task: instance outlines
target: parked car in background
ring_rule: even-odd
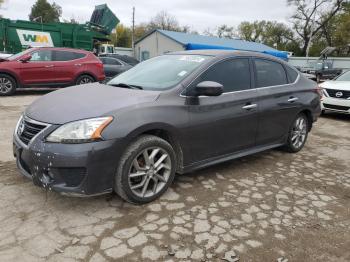
[[[315,63],[315,64],[313,68],[304,70],[304,74],[305,73],[315,76],[315,80],[319,83],[322,81],[326,80],[330,80],[336,77],[341,74],[343,70],[337,68],[333,68],[333,64],[331,61],[325,60],[320,60]]]
[[[45,48],[32,48],[12,56],[0,60],[0,95],[11,95],[15,93],[16,89],[22,88],[41,87],[64,87],[73,85],[77,85],[101,81],[105,79],[102,62],[92,53],[87,51],[74,49],[62,48]]]
[[[112,57],[100,57],[100,59],[103,64],[105,74],[107,79],[110,78],[115,77],[115,76],[132,68],[132,66],[116,58]]]
[[[283,61],[274,57],[254,52],[247,52],[216,50],[197,50],[172,53],[147,60],[114,78],[106,85],[95,83],[79,87],[72,87],[51,93],[37,100],[25,110],[17,125],[14,135],[14,152],[20,172],[39,186],[69,195],[94,195],[114,191],[127,201],[139,204],[150,202],[164,193],[171,184],[176,173],[184,173],[215,164],[277,147],[283,147],[286,151],[294,153],[302,149],[307,139],[308,134],[321,111],[319,90],[316,83],[307,79]]]
[[[120,60],[132,66],[138,65],[139,61],[133,57],[127,55],[123,55],[117,54],[113,53],[115,54],[103,54],[99,56],[102,57],[112,57]]]
[[[295,67],[298,71],[302,73],[302,75],[311,80],[316,81],[316,76],[312,74],[304,73],[307,71],[303,70],[300,66],[295,66]]]
[[[331,111],[341,113],[350,114],[350,71],[347,71],[333,80],[325,82],[319,85],[323,90],[324,95],[322,99],[322,108],[323,112]]]

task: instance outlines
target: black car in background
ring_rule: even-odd
[[[139,204],[150,202],[164,193],[171,184],[176,173],[185,173],[215,164],[277,147],[283,147],[286,151],[295,153],[303,148],[309,132],[320,113],[320,91],[316,83],[305,78],[296,70],[277,58],[253,52],[201,50],[168,54],[147,60],[114,78],[106,85],[96,83],[72,87],[45,95],[28,107],[18,122],[14,135],[14,152],[20,172],[39,186],[69,195],[94,195],[114,191],[127,201]]]
[[[139,61],[133,57],[127,55],[113,54],[103,54],[99,56],[102,57],[112,57],[120,60],[132,66],[138,65]]]
[[[121,73],[126,71],[133,67],[130,65],[116,58],[112,57],[99,57],[99,58],[103,64],[104,70],[106,77],[106,79],[109,79],[118,75]]]

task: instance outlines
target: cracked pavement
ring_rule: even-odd
[[[119,197],[112,195],[90,198],[69,198],[34,186],[32,182],[19,175],[12,154],[12,132],[21,111],[39,95],[26,93],[17,96],[0,99],[0,134],[3,138],[0,143],[0,261],[221,261],[225,256],[229,262],[233,253],[242,261],[350,261],[350,116],[330,114],[320,118],[312,130],[305,148],[297,154],[289,154],[276,149],[236,160],[184,175],[178,175],[170,189],[162,198],[144,206],[133,206],[122,201]]]

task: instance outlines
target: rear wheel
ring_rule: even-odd
[[[17,85],[15,79],[8,75],[4,74],[0,74],[0,96],[6,96],[14,94],[16,90]]]
[[[78,78],[76,82],[76,85],[79,85],[91,83],[95,82],[95,80],[92,76],[88,75],[82,75],[79,77]]]
[[[300,151],[304,146],[307,139],[308,133],[308,125],[309,127],[308,119],[305,114],[299,114],[294,121],[289,131],[288,138],[287,142],[285,146],[286,151],[294,153]]]
[[[115,192],[126,201],[137,204],[142,204],[150,202],[154,200],[163,194],[171,184],[175,176],[176,164],[176,159],[174,151],[171,145],[167,141],[155,136],[147,135],[139,138],[127,148],[120,161],[115,180]]]

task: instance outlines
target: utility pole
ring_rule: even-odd
[[[133,7],[132,20],[132,49],[135,56],[135,48],[134,43],[135,45],[134,41],[135,43],[135,7]]]

